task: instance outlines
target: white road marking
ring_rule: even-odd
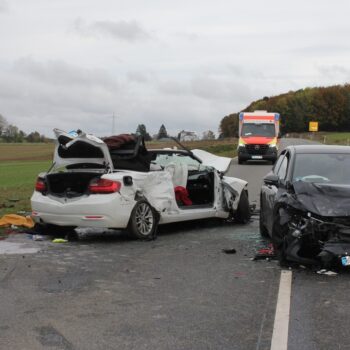
[[[290,305],[291,294],[292,276],[292,271],[286,270],[282,270],[281,273],[279,289],[275,316],[273,332],[271,344],[271,350],[288,350],[288,333],[289,327]]]

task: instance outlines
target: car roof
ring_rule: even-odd
[[[289,149],[293,151],[297,154],[315,154],[334,153],[341,153],[339,154],[349,153],[350,155],[350,146],[327,145],[318,144],[314,144],[310,145],[299,145],[289,146],[285,149]]]

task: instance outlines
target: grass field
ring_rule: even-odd
[[[289,136],[292,137],[296,137],[313,140],[326,144],[343,145],[350,145],[350,133],[348,132],[317,132],[315,133],[290,134]]]
[[[16,213],[19,211],[30,211],[29,199],[33,191],[36,179],[39,173],[48,169],[51,163],[50,161],[24,161],[20,162],[14,161],[9,162],[0,162],[0,216],[1,216],[7,213]]]
[[[237,139],[227,139],[223,140],[205,140],[186,142],[181,142],[184,146],[190,149],[201,149],[220,156],[224,156],[232,158],[236,156]],[[179,147],[175,141],[166,142],[152,141],[146,143],[147,148],[152,149],[166,148],[170,147],[171,148],[175,146]]]

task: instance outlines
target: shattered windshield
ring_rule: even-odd
[[[256,136],[270,137],[274,137],[276,136],[275,129],[275,125],[273,124],[261,123],[257,124],[251,123],[244,123],[242,127],[242,135],[243,137]]]
[[[316,183],[343,184],[350,185],[350,154],[297,154],[296,157],[293,174],[293,182],[298,181],[302,181]]]

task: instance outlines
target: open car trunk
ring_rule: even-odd
[[[67,133],[58,129],[53,129],[57,139],[54,154],[54,164],[56,168],[61,167],[76,166],[79,164],[89,165],[89,168],[104,168],[109,172],[113,172],[113,164],[108,147],[102,140],[94,136],[81,132],[75,134]]]
[[[58,197],[62,197],[71,198],[78,197],[89,193],[89,185],[92,180],[101,177],[102,174],[99,174],[95,172],[67,172],[63,173],[59,173],[49,174],[45,178],[47,186],[47,193],[54,196]]]

